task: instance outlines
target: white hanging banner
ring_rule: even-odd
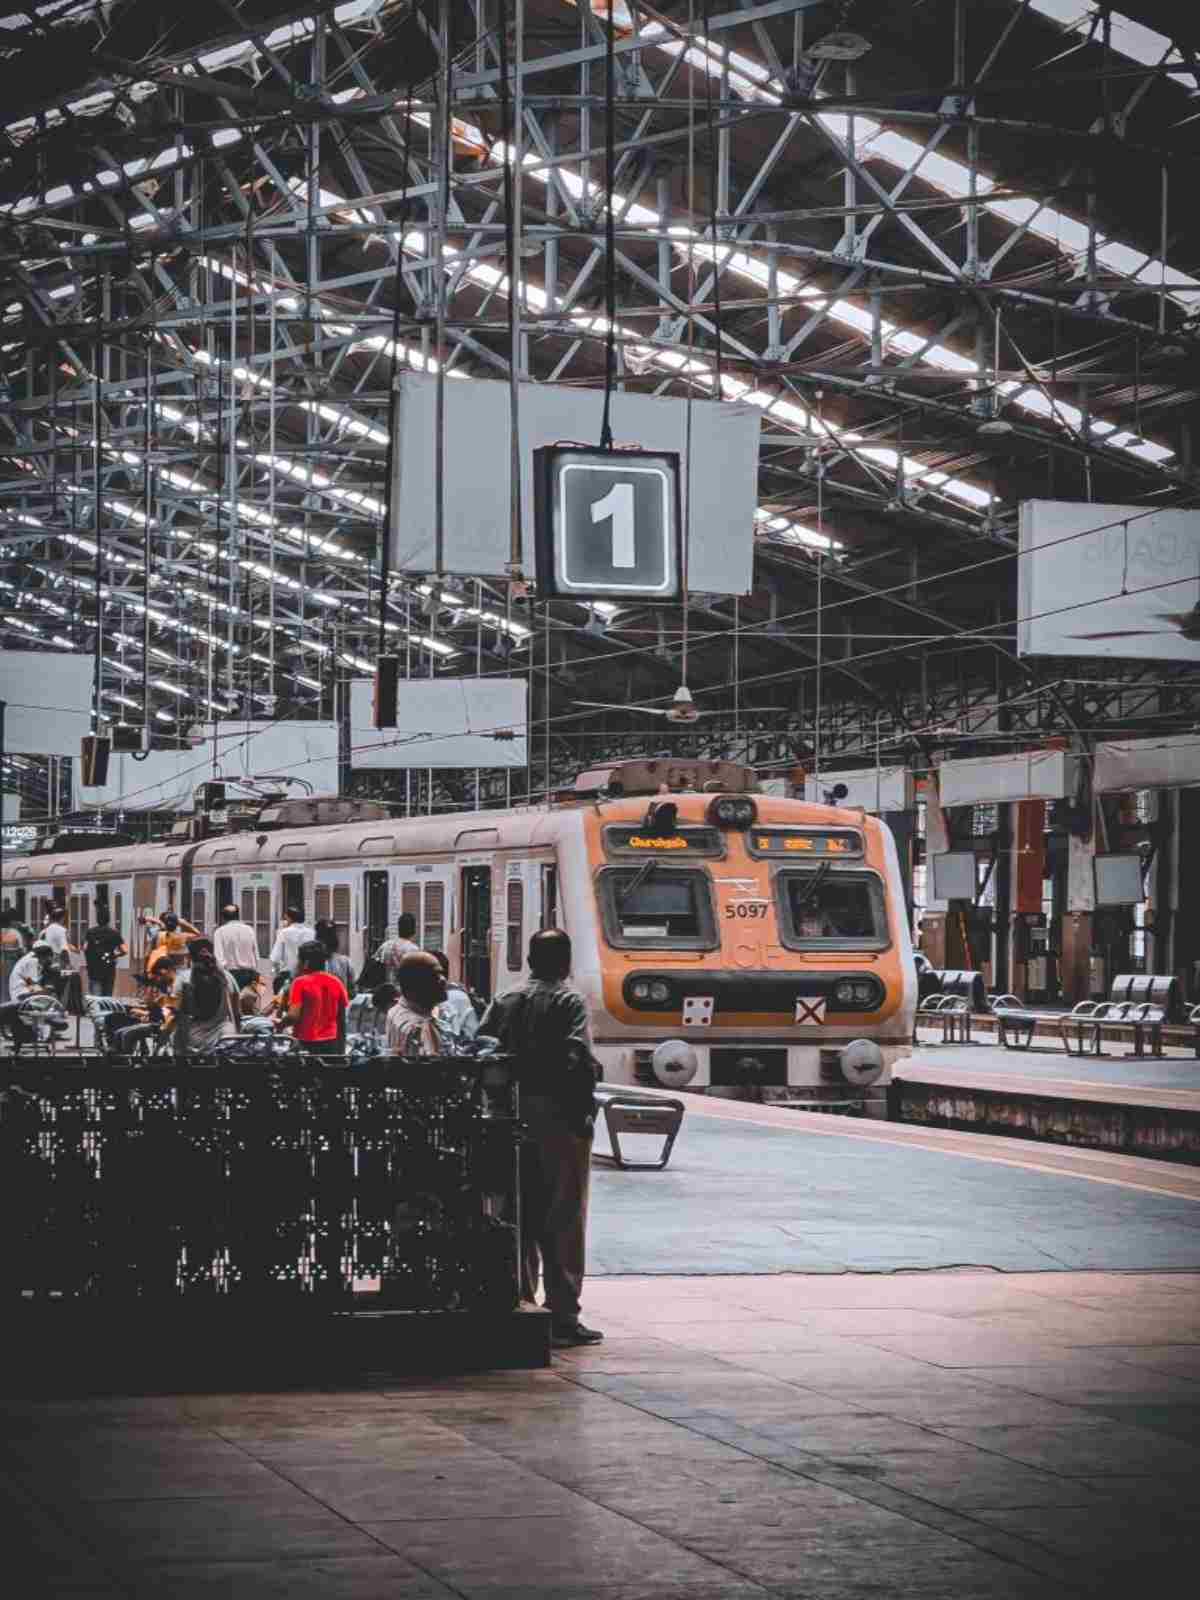
[[[1124,792],[1162,787],[1180,787],[1200,784],[1200,738],[1192,734],[1134,740],[1100,742],[1095,751],[1094,785],[1097,793]]]
[[[79,757],[81,739],[92,731],[91,722],[93,663],[89,657],[71,653],[5,650],[0,655],[0,698],[5,704],[4,747],[6,754]]]
[[[807,802],[821,804],[830,803],[850,808],[860,808],[872,814],[909,810],[915,806],[912,773],[905,766],[884,766],[884,767],[822,773],[820,780],[810,776],[806,778],[804,798]],[[846,793],[830,802],[825,797],[838,785],[845,785]]]
[[[1029,500],[1020,506],[1018,581],[1018,650],[1021,655],[1116,658],[1200,662],[1200,632],[1195,627],[1200,590],[1200,511],[1147,508],[1143,506]]]
[[[378,769],[526,767],[527,681],[523,678],[473,678],[401,679],[398,686],[396,729],[376,730],[372,724],[372,680],[355,680],[350,684],[351,766]]]
[[[942,762],[938,769],[941,804],[947,807],[971,804],[998,803],[1031,799],[1062,799],[1075,793],[1077,757],[1062,751],[1037,751],[1017,754]]]
[[[338,791],[338,740],[336,723],[291,721],[218,723],[215,760],[211,725],[207,726],[208,737],[194,749],[150,752],[143,762],[126,753],[110,755],[107,784],[100,788],[83,788],[78,782],[79,762],[75,763],[76,803],[81,806],[135,811],[161,809],[192,811],[196,786],[213,778],[235,784],[239,778],[290,780],[286,787],[290,794],[336,795]]]

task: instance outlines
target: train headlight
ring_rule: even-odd
[[[652,1073],[657,1082],[667,1088],[681,1088],[690,1083],[698,1070],[699,1058],[696,1049],[684,1040],[673,1039],[664,1041],[655,1047],[651,1060]]]
[[[708,808],[707,816],[709,823],[721,828],[747,829],[755,824],[757,814],[755,802],[752,798],[741,796],[720,796],[713,800]]]
[[[644,980],[638,980],[631,985],[630,992],[635,1000],[646,1002],[651,998],[652,985]]]
[[[877,979],[871,976],[856,979],[846,978],[838,980],[833,987],[833,998],[842,1008],[866,1011],[877,1009],[882,1003],[883,997],[882,989]]]
[[[649,997],[652,1001],[662,1004],[669,1002],[671,998],[671,988],[669,984],[663,981],[654,981],[649,986]]]

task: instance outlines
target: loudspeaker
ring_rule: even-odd
[[[82,737],[80,756],[82,772],[81,781],[83,787],[102,787],[107,780],[110,750],[111,746],[108,738],[90,735]]]
[[[111,745],[113,753],[139,753],[142,748],[143,728],[139,725],[116,723],[110,728]]]
[[[395,728],[397,724],[398,686],[400,674],[400,657],[391,655],[378,657],[375,676],[373,703],[373,725],[376,730]]]
[[[226,803],[226,786],[223,781],[211,780],[200,784],[197,789],[195,798],[199,809],[204,812],[225,808]]]

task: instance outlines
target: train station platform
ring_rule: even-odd
[[[898,1065],[889,1095],[890,1114],[897,1120],[1004,1133],[1081,1146],[1200,1162],[1200,1064],[1193,1052],[1168,1049],[1161,1057],[1113,1054],[1082,1056],[1043,1045],[1020,1051],[985,1042],[944,1044],[920,1040],[909,1059]]]
[[[905,1593],[941,1600],[1054,1600],[1168,1592],[1200,1555],[1200,1172],[1162,1162],[691,1097],[676,1155],[664,1173],[595,1169],[585,1317],[607,1332],[603,1346],[557,1354],[549,1370],[424,1379],[349,1390],[0,1401],[0,1501],[6,1568],[17,1596],[366,1600],[854,1600]]]

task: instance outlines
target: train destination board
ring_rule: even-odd
[[[650,854],[702,856],[717,857],[723,853],[721,834],[714,826],[686,826],[662,835],[651,833],[642,826],[611,826],[605,829],[605,841],[608,851],[615,855],[641,855]]]
[[[861,857],[864,852],[862,835],[854,831],[818,831],[755,828],[748,836],[751,853],[758,856],[787,858],[806,857],[834,858],[847,857]]]

